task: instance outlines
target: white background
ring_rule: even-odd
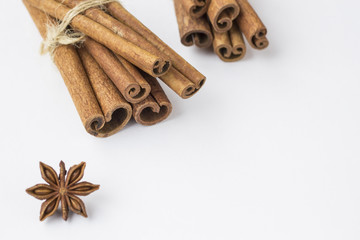
[[[166,88],[175,109],[169,119],[155,126],[144,127],[131,122],[124,130],[107,139],[97,139],[86,133],[60,75],[48,56],[39,56],[40,37],[21,1],[0,1],[1,10],[0,70],[1,77],[0,100],[1,114],[0,235],[1,239],[80,239],[169,240],[220,240],[224,239],[263,240],[360,240],[360,59],[360,3],[355,0],[252,0],[251,2],[268,28],[269,48],[263,51],[249,49],[244,60],[234,63],[223,63],[212,52],[181,46],[172,1],[168,0],[123,0],[124,5],[151,29],[208,77],[207,83],[197,95],[188,100],[183,100]],[[57,214],[43,222],[38,221],[41,202],[24,193],[26,188],[43,181],[40,176],[38,164],[41,160],[58,170],[59,160],[65,160],[67,167],[85,160],[87,165],[84,179],[102,185],[100,190],[83,199],[88,209],[88,219],[72,214],[66,223]]]

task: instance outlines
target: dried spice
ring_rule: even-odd
[[[250,46],[255,49],[261,50],[266,48],[269,44],[267,37],[267,30],[253,8],[247,0],[212,0],[206,12],[208,18],[200,17],[195,17],[188,12],[188,7],[193,0],[174,0],[174,6],[177,19],[181,42],[185,46],[195,45],[201,48],[207,47],[212,45],[213,51],[225,62],[233,62],[243,59],[247,51],[243,35],[244,35]],[[170,74],[169,72],[162,77]]]
[[[237,0],[238,3],[241,9],[241,12],[236,20],[237,24],[239,25],[240,29],[244,34],[247,40],[252,47],[259,50],[264,49],[269,46],[269,42],[266,37],[267,29],[253,8],[247,0]]]
[[[207,14],[212,25],[215,30],[216,31],[220,33],[226,32],[230,30],[232,26],[234,18],[235,20],[237,16],[238,16],[240,12],[240,8],[236,1],[234,0],[212,0],[210,3],[207,13]]]
[[[214,34],[214,38],[213,45],[214,51],[220,58],[222,60],[226,62],[231,62],[240,60],[244,57],[246,52],[246,48],[243,37],[238,27],[239,26],[233,25],[230,31],[223,33],[219,33],[215,31],[213,32]]]
[[[192,18],[188,11],[186,11],[180,1],[174,1],[174,3],[181,39],[182,44],[186,46],[190,46],[195,45],[201,48],[205,48],[210,47],[213,41],[212,30],[211,32],[210,24],[206,18],[207,17],[201,17],[196,19],[196,21],[192,21]]]
[[[85,162],[72,166],[69,170],[68,175],[64,163],[62,160],[60,163],[60,173],[58,176],[53,168],[41,162],[40,163],[40,169],[42,177],[48,184],[38,184],[26,190],[27,193],[40,200],[47,200],[41,205],[40,216],[40,220],[42,221],[55,213],[61,201],[62,218],[67,221],[69,209],[73,212],[83,216],[87,217],[85,206],[82,200],[75,195],[86,196],[99,189],[100,186],[87,182],[79,182],[83,177],[86,164]]]

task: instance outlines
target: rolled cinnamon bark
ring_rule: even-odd
[[[160,76],[166,73],[169,67],[161,57],[154,55],[119,36],[109,29],[85,16],[80,14],[73,18],[71,24],[73,28],[81,32],[107,47],[147,73],[153,76]],[[27,0],[31,5],[45,12],[55,18],[63,20],[65,16],[71,9],[62,4],[57,2],[54,0]]]
[[[250,45],[254,48],[259,50],[264,49],[269,46],[269,42],[267,38],[266,39],[267,30],[259,17],[253,8],[247,0],[237,0],[237,1],[241,8],[241,12],[237,18],[236,21],[241,31],[245,36]]]
[[[194,19],[190,16],[189,11],[187,11],[179,0],[174,0],[174,4],[180,35],[182,44],[186,46],[190,46],[195,45],[201,48],[206,48],[211,46],[213,39],[209,23],[205,17],[201,17],[196,19]]]
[[[222,33],[230,30],[232,26],[234,18],[235,20],[238,15],[239,15],[240,9],[240,8],[236,0],[212,0],[210,3],[209,8],[207,12],[209,19],[215,31]]]
[[[233,25],[229,32],[221,33],[214,31],[214,38],[213,47],[215,52],[220,58],[221,59],[226,62],[231,62],[240,60],[245,56],[246,52],[246,48],[243,37],[237,25]]]
[[[160,77],[161,80],[169,87],[173,90],[181,97],[184,99],[190,98],[192,96],[198,91],[198,87],[197,89],[194,83],[193,83],[175,68],[173,68],[168,71],[168,73]]]
[[[196,89],[188,95],[192,95],[203,86],[206,80],[205,76],[198,71],[190,64],[166,44],[150,30],[124,8],[119,2],[113,2],[106,4],[107,8],[111,15],[128,26],[147,39],[151,43],[161,51],[165,53],[171,60],[173,66],[183,75],[190,81],[195,84]]]
[[[146,81],[139,79],[134,79],[133,77],[115,55],[108,49],[99,43],[89,38],[85,38],[84,45],[87,50],[93,57],[112,81],[127,101],[131,103],[137,103],[142,101],[149,95],[150,91],[150,85]],[[123,62],[127,61],[123,59]]]
[[[79,54],[92,86],[96,96],[105,118],[105,125],[100,129],[98,129],[98,137],[107,137],[112,135],[118,132],[125,127],[131,118],[132,114],[132,110],[131,106],[123,97],[119,91],[114,85],[108,77],[103,71],[95,60],[87,51],[84,47],[77,50]]]
[[[153,125],[160,122],[164,120],[169,116],[172,111],[172,106],[170,102],[157,80],[147,74],[142,75],[148,82],[151,86],[151,93],[148,98],[141,102],[133,105],[133,116],[136,122],[143,125],[148,126]]]
[[[61,46],[56,49],[53,56],[54,62],[61,74],[70,94],[83,124],[87,132],[95,136],[99,135],[99,129],[102,129],[105,124],[105,119],[97,100],[78,54],[74,46],[67,45],[69,46]],[[46,36],[47,28],[47,24],[53,21],[53,19],[49,18],[45,13],[33,7],[25,0],[23,2],[31,16],[41,35],[44,39]]]
[[[159,65],[159,69],[170,68],[171,66],[171,62],[168,56],[167,56],[159,50],[149,42],[142,36],[126,25],[111,16],[105,12],[98,8],[92,8],[85,11],[84,14],[86,16],[111,30],[123,38],[139,47],[144,49],[156,56],[160,56],[164,61],[162,62],[163,66]],[[66,5],[71,8],[73,8],[80,3],[81,3],[87,0],[55,0]]]
[[[199,18],[203,16],[206,12],[207,11],[211,0],[174,0],[174,2],[181,2],[187,14],[193,18]]]

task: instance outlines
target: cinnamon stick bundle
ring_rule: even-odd
[[[240,8],[236,1],[237,0],[212,0],[209,6],[209,8],[207,12],[209,19],[215,31],[222,33],[230,30],[232,26],[234,18],[235,20],[237,16],[238,16],[240,12]]]
[[[193,18],[199,18],[203,16],[206,12],[209,6],[211,0],[173,0],[176,1],[180,1],[188,15]]]
[[[144,78],[147,80],[151,87],[151,94],[143,101],[139,103],[133,105],[133,116],[136,122],[143,125],[148,126],[153,125],[164,120],[169,116],[172,111],[172,106],[170,102],[157,80],[151,76],[145,73],[143,73]]]
[[[174,0],[175,11],[176,13],[182,45],[189,46],[195,45],[201,48],[206,48],[212,45],[213,38],[210,26],[206,18],[202,17],[195,20],[197,21],[192,21],[192,18],[188,10],[187,11],[182,3],[183,2],[178,0]],[[184,1],[187,2],[189,1]]]
[[[145,37],[147,40],[170,58],[174,68],[181,74],[194,84],[195,84],[195,88],[192,92],[188,92],[187,97],[189,97],[193,95],[204,85],[206,78],[190,64],[166,44],[150,30],[145,26],[137,19],[130,13],[118,2],[106,3],[107,9],[111,15],[134,30],[139,34]],[[172,82],[178,80],[172,77],[171,84],[176,85],[178,84]],[[168,85],[171,83],[167,82],[164,82]],[[189,85],[188,90],[191,89]],[[167,78],[170,79],[170,77]]]
[[[151,89],[149,84],[145,80],[138,78],[137,80],[133,77],[119,60],[115,54],[99,43],[89,38],[84,41],[84,45],[87,50],[98,63],[101,67],[105,73],[106,73],[116,86],[127,101],[131,103],[136,103],[140,102],[146,98],[149,94]],[[127,60],[123,60],[124,63]]]
[[[259,17],[253,8],[247,0],[237,0],[237,1],[241,8],[241,12],[236,21],[240,29],[244,34],[249,44],[254,48],[259,50],[264,49],[269,46],[269,42],[267,38],[266,39],[267,30]]]
[[[156,56],[119,36],[112,31],[100,24],[83,15],[80,14],[73,18],[71,23],[72,27],[88,36],[107,47],[144,71],[155,77],[163,75],[169,70],[169,65],[164,63],[164,59],[158,56]],[[62,4],[57,2],[54,0],[27,0],[31,5],[45,12],[55,18],[63,20],[65,16],[71,9]]]
[[[223,61],[228,62],[236,61],[240,60],[244,57],[246,52],[246,48],[243,37],[238,27],[239,26],[233,25],[229,32],[221,33],[214,31],[214,38],[213,47],[215,52]]]
[[[100,137],[105,137],[115,133],[125,126],[130,119],[132,111],[130,105],[118,94],[116,94],[116,88],[111,88],[110,81],[106,82],[106,79],[99,74],[97,77],[92,77],[92,85],[90,82],[81,60],[74,46],[68,45],[58,47],[54,52],[53,59],[62,76],[85,128],[92,135]],[[43,12],[31,6],[27,0],[22,0],[31,16],[42,37],[46,38],[47,24],[54,21]],[[108,86],[100,91],[98,86]],[[84,61],[84,65],[87,66],[88,61]],[[92,71],[89,76],[94,76]],[[94,65],[90,68],[95,70]],[[98,92],[95,94],[94,89]]]
[[[267,30],[256,13],[247,0],[212,0],[207,11],[208,19],[191,17],[188,13],[185,6],[189,0],[174,0],[174,4],[180,35],[182,44],[186,46],[196,45],[203,48],[205,42],[211,38],[206,37],[200,37],[206,34],[200,34],[206,31],[208,25],[211,25],[211,28],[213,37],[212,44],[214,51],[220,59],[226,62],[231,62],[243,59],[247,51],[243,35],[244,34],[247,40],[252,47],[258,49],[263,49],[267,47],[269,43],[266,37]]]

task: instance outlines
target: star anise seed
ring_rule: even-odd
[[[41,205],[40,216],[40,221],[44,220],[55,213],[58,208],[60,202],[61,202],[62,218],[67,221],[69,209],[74,212],[85,217],[87,217],[85,206],[82,200],[75,195],[86,196],[99,189],[100,186],[87,182],[79,182],[83,177],[86,164],[85,162],[72,166],[66,177],[66,171],[64,162],[60,161],[60,172],[59,177],[53,168],[41,162],[40,163],[41,177],[49,184],[38,184],[26,190],[27,193],[40,200],[47,200]]]

